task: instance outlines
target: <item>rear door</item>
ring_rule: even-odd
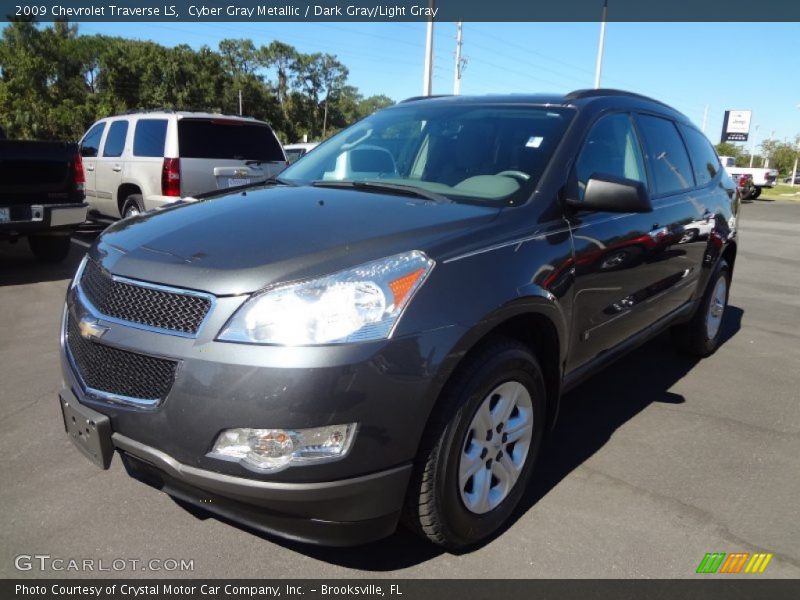
[[[122,182],[123,163],[129,124],[127,119],[110,120],[100,155],[96,162],[96,192],[97,204],[101,213],[108,216],[117,218],[121,216],[117,202],[116,194]]]
[[[282,147],[269,126],[258,122],[235,119],[203,119],[186,117],[178,120],[178,143],[181,173],[181,194],[186,196],[263,181],[281,171],[286,165],[286,158]]]

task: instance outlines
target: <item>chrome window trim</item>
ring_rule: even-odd
[[[93,316],[99,317],[108,322],[146,331],[178,337],[192,339],[196,338],[211,316],[216,306],[217,298],[213,294],[156,284],[128,278],[112,274],[98,264],[96,265],[115,282],[186,296],[192,296],[208,300],[210,304],[206,314],[199,324],[195,333],[190,333],[153,326],[117,318],[104,314],[93,304],[84,291],[81,284],[81,279],[88,259],[81,263],[75,277],[75,289],[81,302]]]

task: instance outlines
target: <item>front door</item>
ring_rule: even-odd
[[[103,146],[101,154],[97,160],[96,175],[96,196],[100,212],[111,217],[120,217],[116,194],[122,181],[123,156],[127,136],[128,120],[111,121]]]
[[[685,244],[683,224],[702,217],[702,208],[689,202],[682,190],[672,194],[657,194],[653,198],[653,212],[626,214],[580,211],[570,217],[575,255],[574,307],[571,348],[567,369],[577,368],[606,352],[677,308],[691,293],[691,283],[698,276],[694,261],[681,246]],[[617,113],[602,117],[591,129],[576,162],[571,187],[580,198],[588,180],[593,174],[605,174],[645,182],[653,191],[651,156],[645,153],[631,114]],[[691,168],[681,143],[681,154],[671,148],[669,155],[679,179],[684,178],[686,188],[694,187]]]

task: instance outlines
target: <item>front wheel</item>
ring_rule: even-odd
[[[536,358],[527,347],[511,339],[499,338],[485,345],[462,366],[443,392],[425,433],[408,492],[404,522],[423,537],[450,550],[462,550],[486,540],[499,531],[507,521],[525,491],[544,433],[546,395],[543,375]]]
[[[722,325],[724,314],[728,301],[731,278],[730,268],[725,260],[721,259],[717,268],[708,283],[699,307],[690,321],[672,328],[672,337],[678,349],[686,353],[701,357],[709,356],[718,348],[722,335]]]
[[[28,244],[37,261],[46,264],[52,264],[61,262],[68,256],[70,249],[70,237],[65,235],[58,236],[40,235],[32,235],[28,237]]]
[[[763,188],[757,187],[753,190],[753,191],[750,197],[752,199],[756,199],[761,195],[762,189]]]

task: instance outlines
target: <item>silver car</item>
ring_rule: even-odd
[[[175,201],[181,198],[221,189],[257,183],[277,174],[287,166],[286,155],[275,134],[267,123],[251,118],[208,113],[160,111],[145,111],[105,118],[94,123],[79,142],[86,175],[86,197],[91,213],[113,218],[128,217]]]

